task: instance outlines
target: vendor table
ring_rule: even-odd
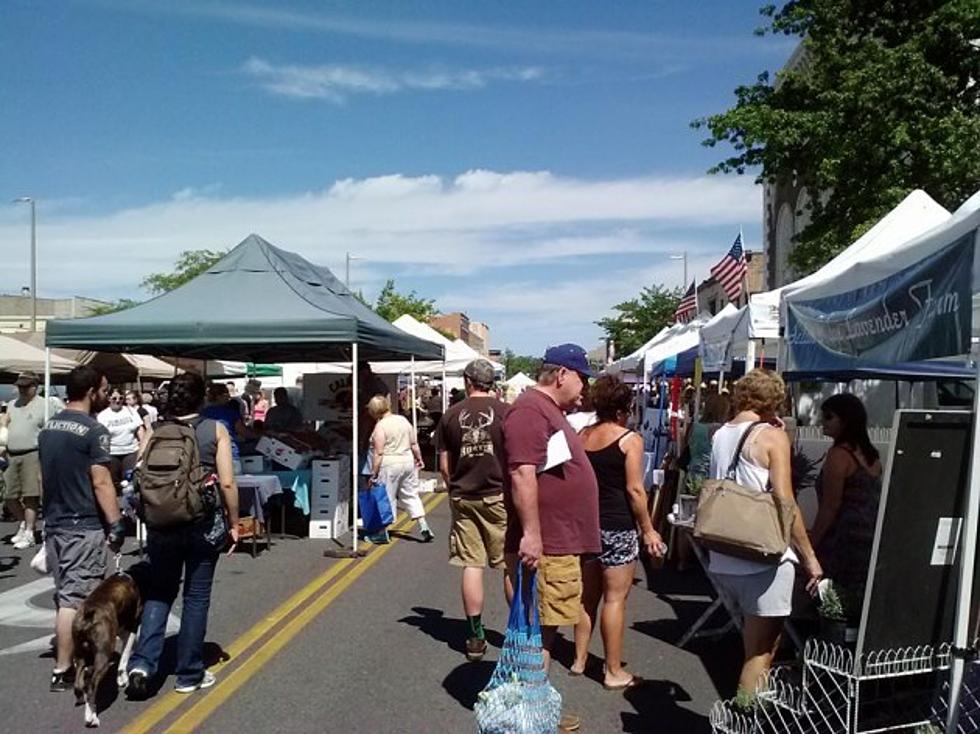
[[[241,474],[236,477],[239,493],[239,509],[240,515],[250,514],[255,517],[258,527],[263,527],[263,539],[271,550],[271,536],[268,525],[265,521],[264,507],[270,498],[277,495],[282,495],[283,489],[280,479],[273,475],[257,475]],[[280,520],[281,538],[285,538],[285,504],[280,502]],[[252,557],[256,555],[257,533],[253,533],[251,547]]]
[[[735,600],[719,587],[709,569],[709,555],[696,541],[689,544],[699,563],[702,567],[715,593],[716,597],[705,611],[688,629],[677,642],[677,647],[682,648],[693,639],[721,637],[733,628],[742,630],[742,614]],[[668,520],[676,532],[693,532],[694,518],[676,518],[672,512],[668,516]],[[722,626],[711,629],[702,629],[718,609],[724,607],[729,618]],[[784,628],[798,650],[802,651],[805,645],[789,619],[786,619]]]
[[[301,469],[299,470],[269,471],[256,476],[276,477],[282,490],[289,489],[294,493],[294,506],[301,510],[305,516],[310,514],[310,495],[311,469]]]

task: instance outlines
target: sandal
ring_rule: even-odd
[[[610,691],[624,691],[642,685],[646,682],[643,678],[637,675],[633,675],[627,682],[621,684],[609,685],[603,682],[603,689]]]

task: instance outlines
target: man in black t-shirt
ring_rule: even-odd
[[[482,660],[487,645],[481,619],[484,593],[483,570],[487,565],[497,570],[505,567],[503,550],[507,519],[503,496],[503,485],[506,467],[502,426],[508,406],[493,396],[494,374],[493,366],[487,360],[477,359],[467,365],[463,374],[467,398],[451,407],[441,419],[438,428],[439,461],[440,471],[450,493],[452,524],[449,540],[451,565],[463,567],[462,592],[465,613],[470,627],[470,634],[466,642],[466,657],[472,661]]]
[[[38,437],[39,452],[44,489],[43,502],[47,564],[53,575],[55,583],[57,657],[49,688],[54,692],[69,690],[74,679],[72,625],[77,609],[104,577],[106,570],[106,546],[116,552],[121,548],[125,531],[109,469],[110,460],[110,434],[91,414],[108,406],[106,377],[89,366],[80,366],[71,371],[67,378],[67,406],[47,422]]]

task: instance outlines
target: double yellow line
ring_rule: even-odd
[[[201,696],[196,698],[196,702],[167,728],[166,732],[175,734],[194,731],[219,707],[250,679],[296,635],[393,547],[398,540],[394,537],[390,544],[376,547],[362,560],[345,559],[338,562],[293,595],[271,613],[240,636],[227,648],[228,660],[211,667],[212,672],[238,662],[240,657],[310,599],[322,591],[316,599],[277,630],[261,646],[240,662],[234,670]],[[188,696],[170,691],[121,730],[122,734],[143,734],[158,724],[182,704],[188,701]],[[426,502],[426,512],[433,510],[445,497],[445,493],[437,493]],[[392,530],[402,530],[413,521],[406,516],[394,526]]]

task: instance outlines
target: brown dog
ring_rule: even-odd
[[[72,626],[76,678],[74,688],[77,704],[85,703],[85,726],[99,727],[96,698],[100,684],[111,663],[118,637],[127,636],[118,666],[117,684],[121,689],[128,683],[127,667],[141,617],[142,603],[139,589],[133,578],[126,574],[116,573],[102,581],[79,608]]]

